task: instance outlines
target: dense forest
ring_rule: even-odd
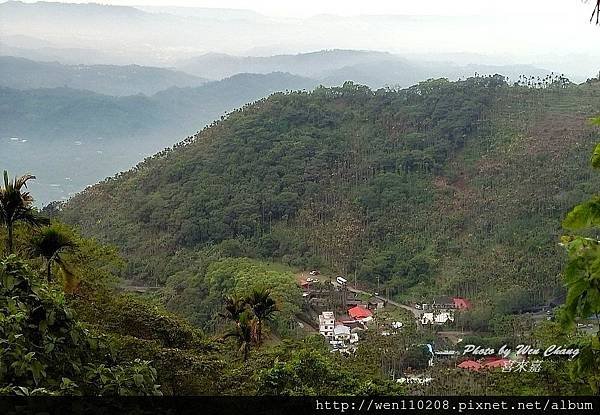
[[[0,188],[3,246],[1,250],[0,271],[0,395],[34,396],[195,395],[297,395],[398,394],[404,389],[372,365],[375,356],[367,355],[360,360],[371,366],[367,373],[360,364],[348,366],[342,357],[332,356],[321,335],[302,338],[298,336],[271,337],[271,330],[282,336],[285,330],[278,330],[279,320],[296,311],[295,282],[282,270],[266,270],[265,265],[249,260],[217,263],[211,270],[213,278],[222,280],[224,295],[220,295],[220,329],[210,337],[183,319],[166,311],[158,301],[120,292],[117,274],[123,263],[114,249],[81,237],[69,227],[55,221],[51,223],[32,208],[32,198],[23,186],[31,176],[22,176]],[[236,312],[227,306],[227,298],[239,298],[243,307]],[[256,337],[256,321],[262,318],[262,336]],[[230,273],[235,273],[235,286],[227,286]],[[265,280],[254,278],[262,271],[266,271]],[[274,289],[265,291],[265,281]],[[5,220],[10,211],[12,220]]]
[[[204,291],[212,288],[209,268],[214,256],[257,258],[301,269],[324,267],[372,288],[378,283],[392,297],[406,301],[428,300],[435,294],[461,295],[481,303],[478,319],[484,326],[492,313],[522,312],[536,306],[561,303],[564,295],[559,276],[563,259],[558,243],[561,216],[598,186],[598,180],[587,168],[587,155],[597,136],[587,119],[600,107],[600,84],[596,79],[577,86],[560,77],[523,78],[511,86],[500,76],[470,78],[464,81],[430,80],[402,90],[374,90],[350,83],[338,88],[318,88],[313,92],[280,93],[241,108],[197,134],[120,174],[82,192],[67,203],[49,206],[47,211],[80,229],[83,234],[117,246],[127,262],[123,277],[156,286],[199,286],[188,295],[209,308],[218,306]]]
[[[581,362],[549,357],[540,373],[523,373],[515,383],[513,374],[496,371],[485,373],[465,371],[447,363],[427,368],[428,355],[422,343],[432,341],[433,332],[417,330],[410,323],[412,316],[385,312],[378,316],[381,323],[401,319],[406,325],[401,336],[382,337],[376,330],[365,331],[358,349],[354,355],[332,354],[321,335],[284,333],[278,326],[279,315],[294,311],[293,296],[282,297],[291,281],[285,269],[247,259],[219,260],[210,273],[226,285],[230,274],[236,274],[235,286],[224,287],[218,327],[211,336],[165,309],[156,298],[124,293],[117,288],[117,274],[123,263],[114,249],[82,237],[66,225],[56,222],[50,223],[25,203],[16,217],[14,238],[9,240],[3,226],[2,238],[6,241],[0,265],[0,395],[34,396],[61,395],[77,396],[152,395],[380,395],[429,394],[442,395],[523,394],[578,395],[592,392],[598,365],[587,356]],[[587,340],[557,322],[545,322],[534,330],[517,319],[501,318],[492,320],[492,333],[506,341],[528,342],[538,348],[557,343],[585,346]],[[393,378],[416,371],[435,378],[436,382],[429,385],[402,385]],[[260,315],[264,316],[263,340],[257,336],[253,322]],[[254,283],[262,285],[268,281],[278,289],[270,291],[253,288]],[[255,297],[263,299],[271,307],[261,312]],[[12,193],[2,190],[3,201]],[[256,278],[265,272],[269,275],[264,279]],[[24,191],[22,201],[30,198]]]

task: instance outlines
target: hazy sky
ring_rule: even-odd
[[[202,25],[192,25],[188,19],[181,27],[160,26],[164,33],[147,33],[138,26],[124,26],[121,33],[110,29],[91,32],[84,27],[59,27],[46,32],[43,20],[34,24],[4,22],[6,33],[25,35],[46,40],[63,47],[90,48],[90,37],[94,39],[94,49],[99,47],[115,56],[115,51],[129,62],[149,64],[172,64],[175,60],[209,52],[261,56],[282,53],[295,53],[337,48],[379,50],[402,54],[434,54],[465,53],[488,57],[482,61],[496,64],[527,63],[582,76],[596,75],[600,59],[600,27],[589,22],[593,7],[592,1],[576,0],[96,0],[95,3],[114,5],[247,9],[272,17],[249,19],[243,24],[216,19],[207,33]],[[426,15],[435,17],[420,18],[352,17],[305,19],[311,16],[324,14],[344,16],[369,15]],[[85,0],[61,0],[72,3],[93,3]],[[187,12],[174,11],[179,17]]]
[[[578,17],[584,21],[591,15],[591,4],[585,4],[583,0],[439,0],[286,0],[97,0],[96,3],[116,5],[173,6],[251,9],[267,15],[290,16],[307,16],[325,13],[343,15],[366,14],[416,14],[439,15],[464,15],[533,14],[539,13]],[[90,3],[95,1],[75,0],[63,0],[63,2],[78,3]]]

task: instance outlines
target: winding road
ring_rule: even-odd
[[[411,312],[415,317],[415,318],[419,319],[423,313],[423,311],[415,308],[408,305],[396,302],[397,301],[390,300],[378,295],[374,296],[372,292],[369,292],[352,287],[347,285],[346,289],[351,292],[364,294],[369,296],[369,297],[373,296],[378,299],[393,305],[397,307],[402,308]],[[341,287],[337,282],[331,281],[334,286]]]

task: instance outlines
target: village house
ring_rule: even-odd
[[[348,315],[354,319],[354,320],[366,323],[367,322],[372,320],[372,312],[369,310],[363,307],[359,306],[355,306],[355,307],[349,309],[348,311]]]
[[[450,309],[454,309],[455,305],[453,299],[448,296],[440,296],[435,298],[431,305],[432,310],[433,309],[441,309],[445,310]]]
[[[335,319],[334,312],[326,311],[319,315],[319,333],[326,337],[330,341],[334,339],[334,335]]]
[[[423,310],[439,311],[460,310],[467,310],[472,307],[471,303],[466,299],[462,297],[439,296],[434,299],[431,304],[426,303],[420,304],[415,305],[415,308]]]
[[[329,342],[333,348],[333,351],[346,352],[351,352],[357,350],[355,345],[358,341],[358,334],[345,325],[340,323],[337,323],[334,328],[334,334],[333,339]]]
[[[346,293],[346,298],[345,303],[347,307],[363,306],[364,302],[356,295],[358,294],[348,291]]]
[[[367,304],[367,308],[370,310],[377,311],[375,310],[383,309],[385,306],[385,300],[382,299],[374,296],[373,296],[368,300]]]
[[[482,366],[479,362],[471,360],[466,360],[457,365],[458,368],[475,371],[479,371],[482,367]]]
[[[449,323],[454,322],[454,314],[449,311],[438,312],[440,313],[432,312],[427,312],[423,313],[420,319],[420,323],[423,325],[441,325]]]
[[[461,297],[454,297],[453,299],[454,307],[459,310],[467,310],[471,308],[471,304],[468,300]]]
[[[312,284],[305,279],[301,279],[299,283],[300,287],[305,291],[309,291]]]
[[[434,352],[435,356],[439,358],[450,358],[454,357],[459,354],[459,351],[453,350],[440,350]]]
[[[457,365],[458,368],[475,371],[478,371],[486,369],[489,370],[498,369],[502,369],[508,366],[512,363],[510,359],[491,357],[487,359],[481,359],[480,361],[466,360]]]
[[[352,333],[353,332],[357,332],[365,330],[367,328],[365,323],[361,321],[359,321],[352,319],[348,319],[350,320],[346,320],[340,321],[340,323],[350,328]]]
[[[342,324],[337,324],[334,328],[334,340],[338,342],[349,342],[350,340],[351,335],[351,331],[350,327],[348,327]]]

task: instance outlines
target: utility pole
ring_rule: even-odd
[[[381,277],[377,276],[377,295],[379,295],[380,283],[380,278]]]

